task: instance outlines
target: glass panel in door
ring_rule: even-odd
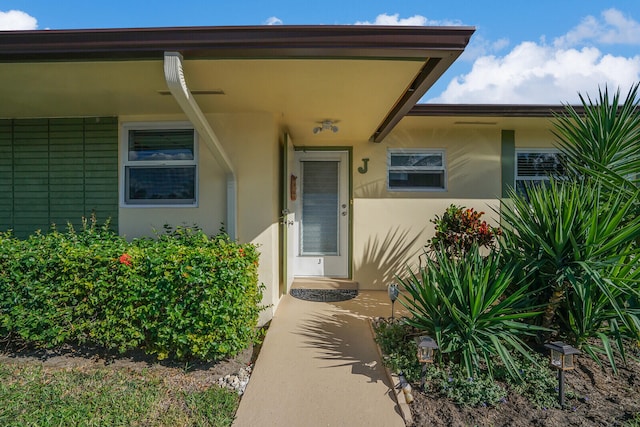
[[[339,161],[302,161],[301,165],[303,178],[302,199],[301,255],[339,255],[339,235]]]

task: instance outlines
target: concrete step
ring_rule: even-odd
[[[316,277],[296,277],[291,287],[293,289],[329,289],[352,290],[358,290],[359,286],[358,282],[347,279],[336,278]]]

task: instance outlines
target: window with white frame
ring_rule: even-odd
[[[554,149],[516,149],[516,168],[515,179],[516,191],[520,194],[524,194],[527,186],[542,184],[549,181],[550,176],[560,177],[565,174],[564,168],[561,161],[560,152]]]
[[[388,188],[392,191],[441,191],[446,189],[446,163],[444,150],[424,149],[390,149],[388,152]]]
[[[123,201],[125,205],[178,205],[195,206],[197,201],[197,147],[196,134],[193,128],[182,125],[169,124],[139,125],[131,124],[124,126],[123,147]]]

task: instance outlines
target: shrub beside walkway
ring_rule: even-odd
[[[265,426],[345,426],[349,425],[403,427],[404,423],[398,411],[370,330],[368,319],[374,316],[389,316],[391,308],[385,291],[361,291],[357,298],[348,301],[327,303],[302,301],[287,295],[280,304],[266,336],[251,378],[236,415],[234,427]]]

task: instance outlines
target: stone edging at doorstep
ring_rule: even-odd
[[[396,402],[399,411],[406,425],[411,425],[413,421],[409,404],[406,402],[402,388],[400,385],[400,380],[397,374],[391,372],[384,364],[384,356],[380,347],[375,340],[375,331],[373,325],[374,319],[370,318],[368,320],[369,326],[379,357],[388,380],[388,383],[392,385],[392,394]]]
[[[239,396],[243,395],[247,386],[249,382],[252,369],[252,365],[248,365],[247,367],[241,368],[237,373],[233,374],[229,374],[219,378],[217,382],[218,386],[228,390],[237,392]]]

